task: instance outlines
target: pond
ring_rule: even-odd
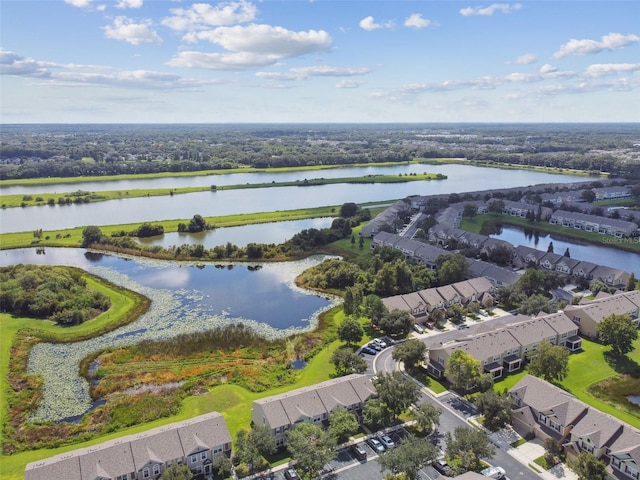
[[[35,253],[35,249],[24,249],[0,252],[0,266],[19,263],[70,265],[79,267],[122,286],[146,295],[153,301],[149,311],[131,324],[91,340],[67,344],[39,344],[35,346],[29,359],[29,371],[44,377],[43,400],[33,419],[56,421],[82,414],[91,407],[88,383],[77,374],[80,360],[91,353],[109,346],[124,346],[147,340],[170,338],[179,334],[200,331],[227,324],[240,322],[268,338],[284,336],[314,327],[318,314],[335,304],[335,299],[309,292],[297,287],[294,282],[295,276],[328,257],[317,256],[296,262],[233,265],[229,264],[188,264],[119,257],[88,252],[81,249],[60,249],[48,248],[43,256]]]
[[[552,174],[522,170],[505,170],[464,165],[420,165],[420,171],[438,172],[448,176],[447,180],[434,180],[389,184],[338,184],[315,186],[294,186],[222,191],[210,191],[159,197],[125,198],[98,203],[60,206],[44,206],[21,208],[0,209],[0,224],[4,233],[31,231],[38,229],[53,230],[92,225],[132,224],[159,220],[190,219],[195,213],[206,217],[248,213],[269,212],[334,205],[339,206],[347,202],[363,203],[399,199],[414,195],[461,193],[468,191],[525,186],[546,183],[568,183],[588,180],[584,177]],[[258,174],[262,182],[276,181],[275,174]],[[414,165],[404,165],[405,173]],[[194,180],[199,177],[187,177]]]
[[[562,255],[569,249],[570,258],[586,261],[619,269],[628,272],[634,272],[637,279],[640,274],[640,255],[607,246],[606,241],[614,241],[614,237],[602,236],[602,244],[593,244],[532,229],[523,229],[512,226],[502,226],[499,233],[490,235],[509,242],[515,246],[522,245],[543,251],[547,251],[549,244],[553,242],[553,252]]]
[[[248,243],[281,244],[303,230],[313,228],[318,229],[329,228],[334,218],[314,218],[309,219],[248,225],[235,227],[228,227],[197,233],[186,233],[170,232],[163,235],[138,239],[141,244],[148,246],[158,245],[166,248],[186,244],[194,245],[201,244],[206,248],[212,248],[219,245],[225,245],[229,242],[239,247],[245,247]]]

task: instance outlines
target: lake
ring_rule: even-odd
[[[502,226],[500,233],[492,234],[491,237],[498,238],[510,242],[513,246],[523,245],[546,252],[551,242],[553,242],[554,253],[563,255],[568,247],[571,258],[587,261],[600,265],[604,265],[635,273],[637,279],[640,275],[640,255],[607,246],[606,241],[614,241],[614,237],[602,236],[602,244],[592,244],[532,229],[525,230],[511,226]]]
[[[148,246],[158,245],[166,248],[186,244],[194,245],[201,244],[206,248],[212,248],[219,245],[225,245],[229,242],[239,247],[245,247],[248,243],[281,244],[303,230],[313,228],[317,229],[330,228],[333,218],[318,218],[247,225],[243,226],[222,228],[196,233],[185,233],[171,232],[158,236],[137,239],[142,244]]]
[[[101,225],[143,223],[156,220],[189,219],[198,214],[205,217],[237,214],[279,211],[332,205],[339,206],[346,202],[365,203],[405,198],[412,195],[426,195],[460,193],[468,191],[525,186],[548,183],[569,183],[589,180],[585,177],[553,174],[521,170],[506,170],[465,165],[419,165],[419,170],[446,174],[448,179],[442,180],[419,181],[396,184],[337,184],[305,187],[301,186],[263,188],[222,191],[210,191],[159,197],[126,198],[89,204],[44,206],[23,208],[12,208],[0,210],[0,223],[3,232],[21,232],[39,229],[50,230],[63,229],[96,224]],[[277,174],[234,174],[260,176],[255,180],[266,183],[277,180]],[[397,167],[404,174],[410,172],[417,165],[406,165]],[[367,171],[377,171],[378,167],[368,167]],[[302,172],[308,177],[317,172]],[[194,181],[200,177],[186,177]],[[330,171],[323,171],[318,177]],[[234,183],[247,183],[239,180]]]
[[[87,341],[67,344],[39,344],[35,346],[29,359],[29,372],[44,376],[43,400],[34,418],[54,421],[82,414],[90,408],[89,386],[85,380],[78,376],[79,361],[91,353],[109,346],[125,346],[145,340],[170,338],[179,334],[204,330],[225,324],[241,322],[268,338],[280,337],[311,328],[316,324],[318,314],[334,305],[335,299],[298,288],[294,282],[295,276],[328,257],[318,256],[295,262],[239,264],[208,264],[180,263],[121,257],[88,252],[82,249],[66,249],[46,248],[46,254],[36,254],[35,249],[20,249],[0,252],[0,266],[21,263],[77,266],[117,284],[143,294],[153,300],[149,311],[133,323],[101,336]]]

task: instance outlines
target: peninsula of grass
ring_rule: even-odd
[[[317,178],[283,182],[250,183],[222,186],[215,185],[191,187],[100,191],[94,192],[78,190],[79,191],[58,194],[42,193],[34,195],[28,194],[6,195],[2,196],[1,207],[4,208],[65,205],[75,203],[83,204],[127,198],[169,196],[190,193],[210,191],[214,192],[226,190],[298,186],[305,187],[345,183],[352,184],[401,183],[413,181],[442,180],[448,178],[441,174],[421,173],[402,175],[368,175],[360,177],[328,178]]]
[[[554,225],[546,221],[538,222],[532,222],[523,218],[500,214],[486,214],[484,215],[477,215],[472,218],[463,218],[459,228],[468,231],[475,233],[488,234],[495,233],[497,225],[512,225],[524,229],[533,229],[570,239],[575,239],[596,245],[609,247],[636,253],[640,254],[640,238],[619,238],[609,235],[604,235],[597,233]]]

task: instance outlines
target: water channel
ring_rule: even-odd
[[[514,246],[523,245],[546,252],[552,241],[554,253],[563,255],[568,247],[571,258],[586,261],[619,269],[628,272],[634,272],[637,278],[640,274],[640,257],[636,254],[611,247],[611,243],[617,241],[625,241],[611,236],[601,236],[602,244],[597,245],[563,237],[532,229],[522,229],[510,226],[502,226],[499,233],[490,236],[510,242]]]
[[[36,254],[35,249],[20,249],[0,252],[0,266],[22,263],[77,266],[119,285],[144,294],[152,300],[150,310],[133,323],[97,338],[82,342],[66,344],[52,344],[42,343],[35,346],[29,359],[29,371],[44,377],[43,402],[33,418],[55,421],[79,415],[90,409],[89,384],[78,376],[78,363],[87,355],[108,346],[125,346],[145,340],[169,338],[184,333],[206,330],[220,325],[239,322],[258,331],[267,338],[289,335],[296,331],[312,328],[320,312],[332,306],[336,300],[295,287],[294,278],[308,268],[322,261],[325,257],[312,257],[302,261],[244,265],[218,264],[199,265],[126,258],[87,252],[82,249],[63,249],[47,248],[45,254]]]
[[[553,174],[521,170],[506,170],[465,165],[418,165],[420,172],[426,171],[448,175],[448,179],[410,182],[395,184],[336,184],[317,186],[301,186],[262,188],[224,191],[212,191],[157,197],[127,198],[89,204],[0,209],[0,223],[2,232],[21,232],[39,229],[50,230],[78,227],[95,224],[103,225],[139,223],[158,220],[189,219],[195,214],[214,216],[287,210],[332,205],[341,205],[346,202],[364,203],[398,199],[413,195],[447,194],[498,188],[506,188],[548,183],[567,183],[588,181],[585,177]],[[245,175],[260,176],[256,180],[263,184],[278,180],[275,174],[233,174],[239,176],[233,183],[248,183]],[[400,173],[407,174],[415,169],[416,165],[394,166]],[[52,185],[49,191],[69,191],[68,186]],[[377,171],[388,167],[368,167],[367,171]],[[294,172],[310,178],[314,172]],[[158,179],[169,182],[185,179],[177,177],[169,179]],[[200,177],[186,177],[194,182]],[[330,171],[324,172],[315,175],[319,177]],[[3,187],[2,194],[7,193]]]

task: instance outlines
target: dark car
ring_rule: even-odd
[[[443,475],[446,476],[451,476],[452,474],[452,470],[451,468],[446,461],[442,459],[438,459],[432,463],[433,468]]]
[[[367,459],[367,454],[365,448],[361,445],[357,444],[352,446],[352,451],[355,458],[361,461],[363,461]]]
[[[292,468],[289,468],[285,470],[284,475],[287,480],[300,480],[300,478],[296,471]]]
[[[361,348],[361,353],[363,353],[371,355],[375,355],[377,354],[376,350],[373,349],[367,346],[365,346]]]

